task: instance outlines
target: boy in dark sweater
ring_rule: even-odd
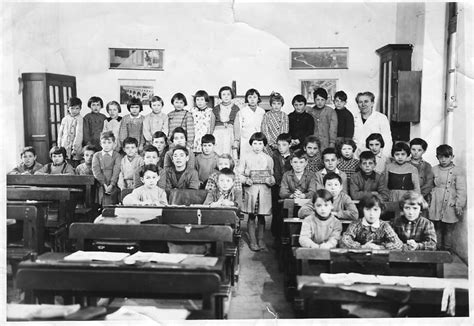
[[[302,148],[305,138],[313,134],[314,130],[314,121],[311,115],[305,111],[306,106],[307,102],[306,98],[302,95],[297,95],[292,99],[292,104],[295,110],[295,111],[288,115],[289,121],[289,133],[291,136],[291,149],[294,150]]]
[[[337,141],[341,141],[345,140],[352,139],[354,135],[354,118],[351,112],[345,107],[347,100],[347,94],[343,91],[337,91],[334,96],[334,102],[337,116],[338,120],[337,135]]]

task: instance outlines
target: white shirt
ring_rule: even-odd
[[[360,112],[354,114],[354,135],[353,139],[357,146],[357,157],[363,151],[368,150],[365,145],[366,145],[366,139],[370,134],[375,133],[380,133],[384,140],[385,145],[383,149],[384,156],[391,157],[392,139],[389,121],[385,115],[381,113],[376,111],[372,111],[372,114],[368,118],[364,124]]]
[[[364,217],[362,220],[362,225],[364,226],[368,226],[374,228],[379,228],[380,226],[380,220],[378,220],[375,222],[371,224],[368,223],[365,219]]]

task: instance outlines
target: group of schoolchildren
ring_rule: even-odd
[[[380,133],[371,134],[366,140],[366,150],[357,149],[354,140],[354,118],[346,107],[347,95],[341,90],[334,95],[335,110],[326,105],[328,94],[323,88],[315,90],[315,108],[308,107],[305,96],[297,95],[291,100],[295,111],[287,115],[281,110],[285,102],[280,93],[272,93],[270,97],[271,110],[267,112],[259,106],[261,95],[253,88],[245,93],[245,105],[242,109],[233,103],[234,94],[230,87],[224,86],[219,91],[220,104],[212,108],[208,107],[209,95],[201,90],[195,93],[193,107],[186,111],[187,99],[182,93],[175,94],[171,100],[174,110],[168,114],[161,112],[165,102],[158,96],[152,96],[149,102],[151,113],[142,117],[143,103],[133,97],[127,104],[128,114],[121,118],[121,106],[115,100],[105,104],[109,118],[100,112],[104,104],[100,97],[91,97],[87,105],[92,111],[81,118],[82,101],[74,96],[68,100],[68,115],[63,118],[58,134],[58,145],[50,149],[51,162],[43,166],[37,161],[34,148],[26,147],[21,154],[22,162],[10,174],[68,174],[93,175],[97,181],[97,201],[99,205],[119,204],[121,191],[128,189],[129,194],[123,198],[123,205],[168,205],[167,192],[172,189],[207,189],[205,205],[239,207],[248,217],[249,248],[255,251],[264,249],[265,216],[272,214],[272,233],[278,241],[282,225],[282,199],[310,199],[310,204],[303,205],[298,214],[303,220],[300,238],[301,247],[332,248],[339,246],[352,248],[424,250],[451,249],[453,229],[466,204],[466,182],[462,170],[453,163],[454,154],[451,145],[440,145],[435,152],[440,164],[433,167],[422,158],[428,146],[424,140],[415,137],[409,144],[398,142],[393,145],[390,158],[383,154],[384,140]],[[381,220],[386,203],[398,203],[392,224]],[[343,235],[341,220],[353,220]],[[359,201],[359,208],[353,203]]]

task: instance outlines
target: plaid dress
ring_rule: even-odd
[[[368,226],[363,224],[364,219],[361,219],[350,224],[348,228],[344,233],[341,240],[341,247],[350,248],[359,248],[364,244],[371,241],[375,244],[383,246],[385,249],[394,250],[402,250],[403,244],[388,222],[380,221],[379,227]]]
[[[357,172],[359,165],[359,160],[355,159],[356,158],[347,159],[343,157],[340,161],[337,166],[338,169],[346,173],[349,180],[350,178],[351,180],[351,176]]]
[[[421,216],[414,221],[410,221],[403,215],[394,220],[392,225],[394,230],[404,244],[404,249],[407,249],[406,242],[411,239],[418,243],[417,250],[436,250],[437,240],[436,232],[433,223],[429,220]]]
[[[269,145],[276,145],[277,143],[276,139],[280,134],[284,133],[288,133],[289,129],[289,122],[288,117],[286,113],[282,111],[276,111],[272,110],[265,113],[262,121],[261,130],[267,138],[268,144],[265,149],[265,153],[271,156],[273,155],[273,151]]]

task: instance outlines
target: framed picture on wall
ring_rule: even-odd
[[[324,48],[290,48],[290,69],[348,69],[348,47],[326,47]]]
[[[328,93],[328,99],[327,104],[333,104],[334,95],[337,90],[337,79],[307,79],[305,80],[301,80],[301,88],[302,94],[307,100],[307,104],[314,104],[314,91],[318,88],[324,88]]]
[[[117,69],[140,70],[148,70],[163,71],[163,59],[164,49],[142,49],[120,48],[109,48],[109,69]]]
[[[141,100],[144,105],[148,105],[150,99],[154,93],[155,79],[119,79],[119,88],[120,104],[125,104],[132,98],[137,98]]]

